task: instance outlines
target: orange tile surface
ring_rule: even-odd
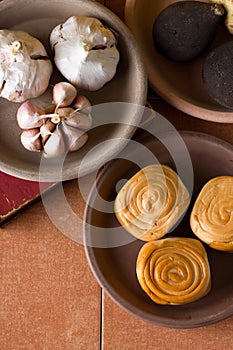
[[[189,329],[176,329],[161,327],[154,325],[137,318],[133,315],[130,314],[117,305],[105,292],[103,298],[104,303],[103,314],[103,345],[102,350],[113,350],[117,349],[128,350],[139,350],[143,349],[150,350],[198,350],[223,350],[232,349],[233,343],[233,317],[215,324],[205,327]]]
[[[40,201],[17,217],[0,230],[1,258],[0,273],[1,277],[0,300],[1,319],[0,324],[0,350],[76,350],[90,350],[99,348],[100,332],[100,289],[91,272],[86,260],[83,246],[74,242],[62,235],[59,231],[50,221]],[[71,205],[77,198],[75,180],[65,187],[67,199]],[[78,208],[83,211],[83,205]]]
[[[62,235],[58,228],[51,222],[41,201],[39,201],[0,229],[0,255],[1,259],[0,270],[1,277],[0,296],[0,350],[140,350],[168,350],[172,349],[187,350],[223,350],[233,348],[233,317],[207,327],[191,329],[174,329],[162,328],[143,321],[123,310],[103,292],[103,298],[101,298],[101,289],[95,279],[87,263],[83,246]],[[232,143],[233,125],[225,125],[201,121],[186,115],[169,106],[165,102],[156,99],[153,93],[149,91],[150,102],[155,109],[166,116],[177,128],[208,132]],[[82,218],[84,210],[85,202],[78,188],[77,181],[73,180],[64,184],[64,191],[68,203],[76,215]],[[67,233],[71,237],[81,237],[82,228],[80,219],[74,231],[72,223],[60,208],[60,216],[68,229]],[[124,0],[99,0],[123,19]],[[59,208],[59,195],[55,190],[48,195]],[[84,180],[84,188],[88,191],[89,179],[87,176]]]

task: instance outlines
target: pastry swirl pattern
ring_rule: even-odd
[[[190,219],[191,228],[198,238],[212,247],[218,250],[233,252],[233,176],[220,176],[212,179],[205,184],[195,202]]]
[[[136,264],[136,271],[138,280],[142,288],[146,293],[155,303],[162,304],[179,305],[189,303],[204,297],[211,290],[211,278],[208,258],[205,250],[202,244],[199,240],[190,238],[177,238],[173,237],[145,243],[139,252]]]
[[[188,191],[175,171],[172,170],[169,166],[157,164],[153,164],[144,168],[137,173],[122,187],[115,200],[115,204],[114,208],[117,219],[128,232],[137,238],[146,241],[158,239],[165,235],[175,224],[186,210],[190,201],[190,197]]]

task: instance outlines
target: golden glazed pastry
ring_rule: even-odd
[[[131,234],[137,238],[145,241],[149,241],[161,238],[173,227],[188,207],[190,200],[189,192],[178,176],[176,172],[172,170],[169,166],[157,164],[152,164],[142,169],[131,178],[128,181],[120,190],[115,200],[114,207],[115,213],[118,220],[125,229]]]
[[[229,252],[233,252],[233,176],[220,176],[212,179],[206,183],[199,194],[193,207],[190,219],[190,224],[193,231],[196,236],[211,247],[218,250]]]
[[[138,280],[142,288],[155,303],[162,304],[179,305],[189,303],[197,300],[205,296],[211,290],[211,277],[208,259],[206,252],[203,245],[199,240],[190,238],[175,238],[173,237],[145,243],[142,247],[138,255],[136,266],[136,271]]]

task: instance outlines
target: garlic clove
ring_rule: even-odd
[[[62,123],[65,140],[67,146],[67,150],[70,152],[76,151],[82,147],[84,146],[88,139],[88,134],[84,132],[81,130],[74,128],[70,126],[65,123]]]
[[[92,109],[91,104],[87,97],[86,97],[82,95],[78,95],[74,100],[72,103],[72,107],[75,109],[77,109],[83,113],[84,113],[88,114],[92,112]]]
[[[75,112],[71,117],[66,119],[65,122],[68,125],[72,127],[81,129],[82,130],[87,130],[91,128],[92,124],[92,118],[91,114],[85,114],[77,112]]]
[[[56,106],[61,107],[66,107],[70,105],[73,101],[75,98],[77,94],[77,91],[75,87],[71,84],[67,82],[60,82],[56,84],[53,89],[53,102]]]
[[[101,88],[115,76],[120,56],[117,46],[117,41],[113,31],[106,27],[96,18],[81,16],[72,16],[64,23],[55,27],[52,31],[50,37],[50,43],[55,55],[54,60],[57,67],[66,79],[76,86],[91,91],[95,91]]]
[[[21,135],[21,142],[22,144],[27,150],[32,151],[37,151],[37,152],[41,151],[43,147],[40,135],[40,132],[38,128],[34,129],[26,130],[24,130]]]
[[[78,150],[83,147],[86,143],[88,139],[88,134],[86,133],[84,133],[78,137],[74,140],[73,141],[73,142],[69,144],[69,152],[77,151]]]
[[[25,101],[19,108],[17,112],[17,121],[20,128],[25,129],[31,129],[39,127],[44,123],[46,119],[45,112],[44,110],[36,105],[29,101]]]
[[[40,131],[42,139],[43,145],[52,134],[56,127],[56,125],[49,120],[48,120],[40,127]]]
[[[50,137],[49,137],[44,146],[44,150],[43,154],[45,158],[50,158],[59,156],[65,153],[66,151],[66,146],[64,141],[64,137],[61,130],[61,124],[57,124],[56,128]]]

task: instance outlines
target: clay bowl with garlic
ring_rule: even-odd
[[[39,39],[44,45],[53,63],[53,51],[50,47],[49,40],[50,34],[54,27],[65,22],[70,16],[85,16],[98,18],[103,24],[112,29],[117,36],[117,47],[120,54],[120,58],[115,76],[99,90],[90,92],[78,89],[78,93],[87,97],[91,103],[92,109],[93,126],[88,132],[88,141],[80,150],[68,153],[61,157],[47,159],[43,156],[43,152],[30,152],[23,147],[20,140],[20,135],[22,131],[18,126],[16,118],[17,111],[21,104],[0,98],[0,170],[14,176],[28,180],[41,181],[54,181],[67,180],[80,177],[99,169],[105,162],[115,157],[126,145],[134,133],[142,118],[141,107],[145,104],[147,92],[147,76],[141,56],[140,50],[133,36],[127,27],[116,15],[99,3],[89,0],[66,1],[26,0],[9,0],[0,4],[0,17],[1,29],[20,30],[24,31]],[[66,80],[53,64],[53,71],[48,89],[40,96],[34,99],[35,104],[45,107],[51,104],[53,86],[58,82]]]

